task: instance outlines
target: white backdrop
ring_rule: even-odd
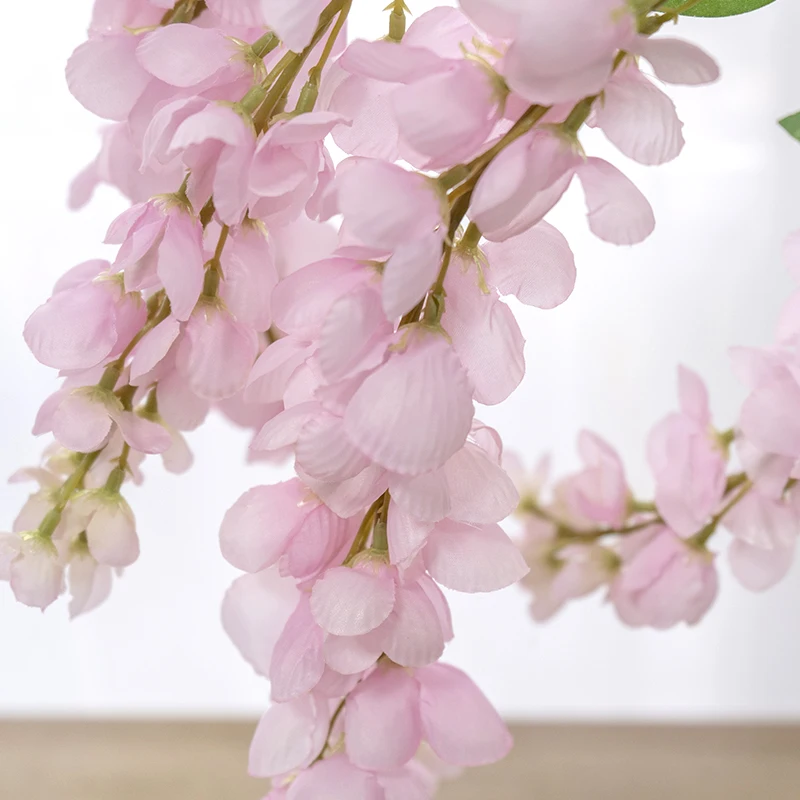
[[[727,428],[743,395],[728,369],[726,347],[731,344],[765,344],[790,285],[778,260],[782,237],[799,224],[800,151],[773,121],[800,106],[800,82],[795,57],[800,8],[783,0],[746,19],[682,22],[681,32],[718,55],[725,81],[711,88],[673,91],[690,142],[678,162],[656,169],[622,165],[652,200],[660,226],[645,246],[617,249],[588,236],[578,195],[555,215],[578,255],[579,283],[569,304],[553,312],[522,311],[521,321],[528,340],[528,376],[514,399],[481,415],[531,458],[551,449],[561,470],[573,466],[573,439],[580,426],[590,426],[619,446],[638,490],[649,491],[642,442],[651,423],[675,404],[675,366],[683,361],[708,379],[719,426]],[[277,478],[268,469],[244,466],[245,436],[216,418],[190,439],[198,461],[187,477],[166,476],[156,463],[148,464],[146,485],[130,493],[143,541],[143,557],[115,587],[110,603],[71,624],[62,603],[43,614],[16,605],[7,586],[0,585],[0,715],[103,714],[254,714],[264,708],[268,688],[238,657],[219,625],[219,601],[234,574],[219,557],[215,532],[224,511],[245,488]],[[575,605],[547,626],[535,627],[527,617],[524,596],[514,588],[489,597],[452,597],[458,636],[445,657],[470,672],[504,712],[513,717],[630,718],[800,718],[800,567],[779,587],[764,596],[749,595],[732,583],[723,564],[722,598],[700,628],[662,633],[625,630],[598,599]],[[75,103],[65,88],[61,66],[83,36],[91,2],[52,3],[30,37],[30,4],[13,3],[5,10],[0,65],[5,78],[0,130],[2,150],[0,320],[3,385],[0,421],[0,476],[36,460],[42,444],[28,434],[38,402],[55,386],[51,372],[36,363],[20,337],[29,311],[45,299],[58,274],[75,263],[101,254],[104,228],[124,203],[111,191],[102,191],[88,210],[72,216],[63,208],[68,179],[95,154],[97,121]],[[383,0],[357,0],[354,29],[364,35],[384,31]],[[9,526],[25,494],[24,488],[1,485],[0,528]],[[588,147],[603,155],[608,149],[600,136],[588,139]],[[416,12],[433,5],[432,0],[415,0]]]

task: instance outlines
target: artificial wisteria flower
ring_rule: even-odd
[[[0,534],[0,575],[22,603],[44,609],[69,590],[71,616],[88,612],[109,598],[114,578],[139,558],[140,541],[124,487],[142,481],[147,455],[160,454],[168,471],[180,474],[193,460],[183,433],[201,426],[213,408],[252,433],[251,460],[293,461],[292,478],[248,490],[227,511],[219,531],[222,555],[242,572],[223,601],[223,626],[248,663],[270,682],[271,701],[250,746],[250,773],[271,780],[270,800],[431,800],[441,777],[505,758],[512,738],[491,703],[462,671],[439,662],[456,631],[444,591],[494,592],[523,581],[535,620],[549,619],[569,601],[602,591],[625,624],[661,628],[701,620],[717,593],[715,538],[722,527],[731,533],[730,569],[748,589],[765,590],[789,572],[800,524],[800,410],[798,297],[789,302],[773,349],[737,351],[734,363],[751,390],[735,429],[714,430],[705,386],[687,369],[679,373],[680,410],[655,426],[647,443],[656,501],[638,500],[618,453],[599,435],[584,431],[578,441],[581,468],[547,488],[544,468],[526,478],[475,408],[506,401],[526,376],[525,342],[514,311],[517,302],[546,311],[567,301],[576,285],[576,260],[564,236],[545,219],[577,177],[585,194],[590,231],[605,242],[632,246],[654,230],[654,210],[619,169],[585,150],[583,125],[598,127],[621,153],[642,164],[657,165],[678,157],[687,136],[672,101],[656,82],[697,86],[717,79],[717,64],[698,47],[657,33],[681,13],[660,4],[622,0],[460,0],[458,8],[436,7],[409,25],[403,0],[391,2],[387,38],[345,42],[351,0],[97,0],[87,39],[69,58],[66,83],[79,102],[108,122],[99,156],[74,180],[69,203],[81,207],[101,181],[115,186],[135,204],[110,224],[105,243],[119,248],[111,261],[90,260],[68,271],[25,325],[24,338],[37,360],[58,371],[62,384],[39,408],[33,433],[54,435],[41,463],[14,476],[36,485],[9,532]],[[500,526],[516,509],[523,519],[518,541]],[[786,248],[797,274],[800,245]]]

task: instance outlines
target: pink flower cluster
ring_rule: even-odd
[[[547,616],[566,600],[605,585],[625,622],[660,626],[699,619],[717,591],[707,539],[722,517],[736,536],[730,556],[741,579],[758,589],[784,569],[795,510],[785,486],[800,454],[800,433],[773,411],[789,416],[799,396],[789,321],[777,351],[737,358],[754,385],[736,440],[748,475],[726,477],[728,438],[713,433],[700,379],[682,372],[681,411],[654,429],[649,450],[658,488],[653,508],[633,504],[619,457],[589,433],[580,438],[586,469],[559,485],[552,506],[524,487],[529,564],[499,524],[521,504],[497,432],[475,419],[475,404],[499,404],[517,388],[525,373],[524,339],[504,296],[545,310],[567,300],[576,280],[575,260],[564,236],[544,220],[577,176],[586,197],[589,228],[604,241],[626,246],[646,239],[656,223],[648,201],[617,168],[583,152],[578,135],[584,123],[601,129],[626,157],[654,166],[678,156],[684,140],[674,105],[655,81],[688,85],[712,82],[719,72],[709,55],[682,40],[652,35],[675,17],[656,2],[564,0],[557,5],[516,0],[461,0],[461,9],[436,8],[408,26],[403,2],[391,3],[389,38],[345,43],[351,0],[97,0],[89,40],[75,51],[66,69],[70,90],[84,106],[108,121],[100,154],[73,184],[72,204],[86,203],[98,182],[112,183],[135,203],[109,227],[106,242],[119,246],[114,262],[90,261],[69,271],[25,326],[25,340],[39,361],[58,370],[64,383],[40,408],[34,433],[54,435],[42,466],[19,473],[39,486],[0,545],[0,572],[23,603],[44,608],[58,598],[68,574],[74,615],[96,606],[110,592],[112,571],[132,565],[139,553],[133,513],[119,492],[150,453],[178,473],[192,462],[182,433],[196,429],[214,406],[253,432],[254,458],[294,459],[296,478],[247,491],[227,513],[219,533],[224,557],[244,572],[227,594],[222,613],[227,632],[256,671],[270,679],[273,701],[252,741],[250,772],[272,780],[271,800],[425,800],[454,768],[491,763],[507,755],[511,737],[493,707],[464,673],[438,662],[454,632],[444,591],[493,592],[523,579],[535,589],[535,616]],[[348,156],[335,165],[330,141]]]

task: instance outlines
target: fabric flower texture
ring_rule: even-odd
[[[272,703],[252,739],[250,773],[271,780],[269,800],[427,800],[453,771],[502,760],[512,747],[510,733],[489,700],[465,673],[442,660],[461,623],[451,615],[448,592],[491,593],[523,582],[536,620],[548,619],[569,601],[602,590],[625,624],[661,628],[700,621],[717,596],[717,533],[727,528],[731,570],[748,589],[764,590],[788,573],[798,529],[800,441],[796,298],[792,298],[773,348],[735,351],[735,365],[750,391],[734,429],[715,430],[706,387],[689,369],[679,372],[679,409],[654,426],[646,446],[656,491],[652,502],[639,499],[619,454],[596,433],[579,434],[580,470],[548,487],[544,468],[532,480],[506,450],[500,432],[482,422],[483,408],[506,401],[524,381],[530,357],[516,312],[521,303],[541,313],[567,303],[580,278],[574,253],[549,217],[576,179],[585,195],[588,229],[603,242],[631,247],[655,230],[655,210],[622,169],[592,152],[586,127],[599,128],[621,156],[651,167],[677,158],[693,131],[684,127],[664,85],[704,85],[719,77],[713,58],[692,44],[660,33],[681,14],[654,0],[461,0],[457,8],[440,6],[414,19],[402,0],[389,3],[387,25],[371,39],[348,40],[348,21],[359,2],[313,0],[97,0],[87,39],[68,60],[66,82],[78,102],[105,121],[100,154],[73,182],[69,203],[82,207],[100,182],[113,185],[132,202],[107,228],[108,260],[89,260],[67,271],[25,324],[24,339],[36,359],[58,372],[59,386],[42,404],[34,420],[35,435],[53,434],[40,463],[13,476],[35,488],[8,532],[0,535],[0,574],[21,603],[44,609],[68,591],[71,616],[92,611],[139,557],[157,557],[158,537],[139,529],[125,492],[145,477],[148,456],[159,455],[170,473],[184,472],[194,460],[184,435],[202,426],[214,409],[251,434],[249,459],[285,469],[283,480],[243,491],[218,529],[222,556],[241,572],[222,602],[223,625],[246,661],[269,682]],[[500,524],[518,510],[523,534],[515,541]],[[787,250],[797,273],[796,243]]]

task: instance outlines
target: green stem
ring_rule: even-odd
[[[395,0],[386,8],[391,10],[389,21],[389,29],[388,40],[400,43],[405,36],[407,24],[406,14],[408,10],[404,0]]]
[[[375,515],[383,503],[383,494],[370,507],[366,513],[358,530],[357,534],[348,554],[343,564],[349,564],[356,555],[365,549],[370,534],[372,530]]]

